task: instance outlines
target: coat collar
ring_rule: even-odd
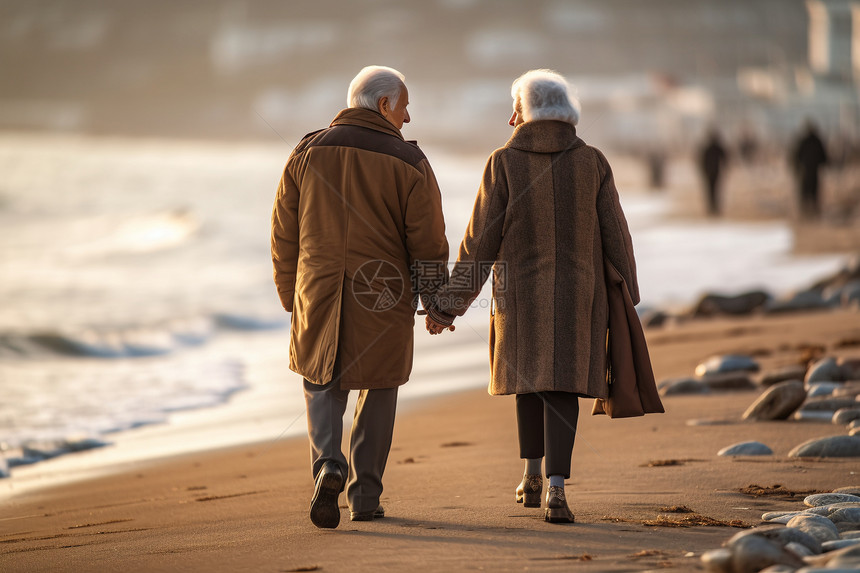
[[[542,153],[553,153],[582,146],[586,143],[576,135],[576,128],[568,122],[552,120],[537,120],[523,123],[517,126],[505,147],[526,151]]]
[[[373,110],[362,108],[346,108],[339,113],[330,124],[330,128],[339,125],[350,125],[364,127],[392,135],[402,140],[403,137],[400,131],[379,113]]]

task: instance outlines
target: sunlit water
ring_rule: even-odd
[[[117,432],[163,422],[159,453],[303,433],[300,379],[286,369],[288,316],[280,308],[271,279],[268,224],[277,181],[291,148],[286,144],[230,144],[0,135],[0,369],[0,440],[7,465],[14,467],[123,439]],[[622,198],[634,237],[644,304],[654,306],[687,302],[709,288],[731,293],[760,286],[778,293],[801,287],[842,265],[842,257],[792,258],[790,232],[784,223],[687,222],[667,219],[668,201],[632,188]],[[486,384],[486,308],[471,311],[455,334],[433,340],[416,332],[417,349],[412,380],[401,393],[406,399]],[[457,157],[438,149],[426,149],[442,187],[449,239],[454,254],[468,219],[485,157]],[[169,433],[184,413],[227,403],[232,404],[196,417],[197,439],[179,443]]]

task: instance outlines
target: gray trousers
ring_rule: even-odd
[[[354,512],[374,511],[378,506],[383,488],[382,479],[391,447],[395,417],[398,388],[367,390],[360,390],[350,434],[349,464],[342,453],[343,417],[346,410],[349,391],[340,389],[338,379],[324,385],[318,385],[305,380],[304,387],[311,452],[312,468],[315,481],[325,462],[333,460],[347,477],[346,490],[349,509]]]

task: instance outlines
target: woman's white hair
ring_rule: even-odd
[[[545,69],[529,70],[512,83],[511,94],[516,109],[519,102],[521,115],[524,121],[547,120],[558,120],[577,125],[580,117],[580,102],[572,93],[572,89],[564,77],[552,70]]]
[[[388,97],[390,106],[394,108],[405,85],[405,76],[393,68],[373,65],[363,68],[350,83],[348,91],[347,106],[353,108],[364,108],[378,111],[378,101],[383,97]]]

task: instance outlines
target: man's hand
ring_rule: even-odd
[[[428,332],[432,335],[439,334],[445,330],[449,330],[453,332],[455,329],[455,325],[445,325],[437,322],[432,319],[428,314],[425,318],[425,326]]]

